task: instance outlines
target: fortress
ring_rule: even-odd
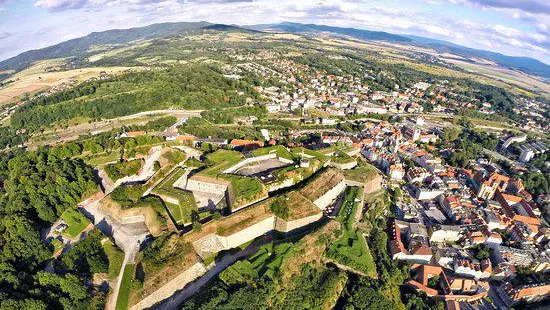
[[[261,236],[274,231],[289,233],[318,221],[323,217],[323,210],[337,199],[351,181],[353,186],[360,184],[365,190],[372,191],[380,188],[381,182],[378,174],[371,174],[371,179],[366,184],[346,179],[342,171],[332,168],[328,168],[317,175],[307,184],[299,190],[291,191],[280,196],[286,201],[289,209],[288,216],[277,215],[270,208],[275,201],[275,197],[263,200],[217,221],[211,221],[205,224],[199,232],[192,231],[180,237],[187,243],[191,244],[189,253],[184,253],[188,259],[180,266],[171,266],[183,271],[175,276],[167,274],[161,279],[157,277],[154,285],[159,288],[148,294],[130,309],[135,310],[148,308],[170,297],[177,291],[183,289],[186,285],[202,276],[216,266],[216,261],[206,266],[205,261],[222,251],[238,247]],[[228,189],[222,184],[205,182],[201,185],[201,180],[194,180],[193,185],[202,190],[215,191],[223,188]],[[150,284],[146,280],[143,286],[147,288]]]

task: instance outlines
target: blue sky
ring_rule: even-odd
[[[128,28],[169,21],[207,21],[219,23],[246,25],[262,23],[275,23],[285,21],[322,24],[334,26],[346,26],[364,29],[386,31],[398,34],[410,34],[445,40],[466,46],[504,53],[509,55],[534,57],[550,65],[550,0],[426,0],[408,1],[386,0],[325,0],[296,0],[292,1],[278,0],[0,0],[0,61],[28,50],[44,47],[93,32],[117,28]]]

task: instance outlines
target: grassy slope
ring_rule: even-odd
[[[375,278],[377,277],[377,273],[373,258],[369,250],[365,239],[361,231],[355,228],[353,224],[358,204],[355,200],[359,196],[361,191],[356,187],[346,189],[345,200],[339,212],[337,219],[342,225],[342,234],[338,240],[331,244],[327,252],[327,256],[335,261]]]

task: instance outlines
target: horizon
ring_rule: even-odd
[[[362,1],[306,1],[296,4],[286,1],[258,0],[186,0],[181,2],[172,0],[0,0],[0,25],[7,31],[0,31],[0,62],[31,50],[36,50],[88,35],[93,32],[141,27],[159,23],[193,22],[204,21],[221,24],[247,26],[261,24],[298,23],[350,28],[373,31],[380,31],[403,36],[417,36],[454,43],[465,47],[494,52],[509,56],[534,58],[550,66],[550,5],[544,1],[470,0],[421,0],[414,4],[391,1],[382,3],[378,0]],[[243,17],[241,11],[253,12]],[[212,12],[223,13],[213,16]]]

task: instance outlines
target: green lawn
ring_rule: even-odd
[[[327,257],[341,264],[361,272],[373,278],[377,277],[376,267],[374,261],[362,232],[355,228],[353,224],[358,205],[355,199],[361,195],[361,190],[356,187],[346,189],[344,201],[338,215],[337,219],[342,225],[342,236],[330,245],[326,253]]]
[[[232,186],[235,199],[235,201],[244,202],[249,202],[259,198],[259,194],[263,192],[264,187],[262,183],[258,179],[254,178],[237,176],[231,175],[225,175],[224,178],[230,181]]]
[[[116,306],[116,310],[126,310],[128,309],[131,286],[134,275],[134,264],[129,264],[125,266],[125,267],[121,283],[119,290],[118,295]]]
[[[122,266],[124,258],[124,252],[115,245],[109,240],[105,240],[107,241],[103,243],[104,250],[108,257],[109,261],[109,279],[115,279],[118,275]]]
[[[284,158],[289,160],[293,160],[295,158],[294,157],[284,146],[280,145],[276,145],[276,146],[260,148],[253,151],[252,150],[252,154],[256,157],[265,155],[273,153],[276,153],[278,157]]]
[[[316,158],[323,161],[327,159],[326,155],[318,151],[316,151],[301,147],[291,148],[290,150],[293,154],[298,155],[304,154],[310,157]]]
[[[233,166],[238,163],[242,160],[244,160],[244,156],[240,153],[235,151],[229,150],[220,149],[206,156],[206,163],[210,166],[201,172],[200,173],[208,176],[215,177],[223,171]]]
[[[61,218],[65,221],[68,226],[66,230],[63,233],[68,235],[71,238],[76,238],[91,222],[81,213],[75,209],[69,209],[62,213]]]
[[[353,162],[357,161],[354,158],[346,154],[345,152],[337,150],[339,151],[334,152],[336,153],[331,157],[331,161],[335,163],[342,164],[344,164]]]

